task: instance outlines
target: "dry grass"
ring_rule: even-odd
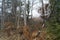
[[[39,30],[35,30],[31,31],[30,30],[28,27],[24,27],[23,30],[23,34],[21,36],[20,31],[16,30],[15,33],[12,31],[10,31],[10,33],[13,32],[12,33],[9,37],[6,31],[6,33],[1,31],[0,34],[0,40],[45,40],[46,36],[46,32],[45,31],[41,31],[39,35],[38,32],[39,34]],[[37,35],[38,35],[38,36],[37,37]]]
[[[14,33],[9,36],[8,35],[6,31],[6,33],[2,32],[0,34],[0,40],[22,40],[22,36],[19,35],[21,34],[15,33],[14,35]]]
[[[45,40],[46,34],[46,32],[44,31],[42,31],[39,33],[40,30],[38,28],[42,25],[39,23],[37,24],[36,22],[36,26],[34,23],[34,26],[31,27],[29,26],[24,26],[20,28],[16,29],[14,28],[14,24],[10,22],[6,22],[8,23],[5,23],[5,27],[6,25],[5,29],[0,31],[0,40]],[[31,28],[33,27],[34,29]]]
[[[6,32],[2,32],[0,33],[1,37],[0,35],[0,40],[21,40],[25,39],[30,40],[36,39],[37,40],[44,40],[44,38],[46,34],[43,32],[42,31],[39,35],[38,32],[39,30],[28,31],[30,30],[28,28],[24,28],[23,33],[21,36],[19,32],[15,32],[15,34],[13,31],[9,31],[11,32],[14,33],[9,36],[8,36],[7,32],[5,33]],[[16,31],[18,31],[17,29]],[[38,35],[38,36],[37,37],[37,35]]]

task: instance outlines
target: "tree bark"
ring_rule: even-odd
[[[26,0],[24,2],[25,7],[24,10],[24,26],[26,26],[27,25],[26,20]]]

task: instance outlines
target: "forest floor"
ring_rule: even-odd
[[[7,33],[1,32],[0,30],[0,40],[21,40],[19,34],[15,34],[8,36]]]
[[[19,35],[21,34],[16,33],[12,35],[8,36],[7,33],[0,31],[0,40],[25,40],[23,38],[25,37],[21,36]],[[36,37],[40,40],[45,40],[46,34],[46,33],[43,29],[40,34],[40,37]],[[27,35],[27,34],[26,33],[26,35]]]
[[[27,40],[26,37],[28,38],[30,34],[32,35],[30,37],[34,36],[33,39],[29,38],[29,40],[31,39],[31,40],[45,40],[46,37],[46,31],[45,31],[45,28],[42,29],[41,26],[42,24],[41,23],[37,23],[37,22],[30,22],[28,23],[29,26],[26,27],[23,29],[24,35],[22,35],[22,32],[21,32],[22,30],[21,30],[22,28],[19,28],[16,30],[11,28],[12,26],[11,25],[13,24],[11,22],[8,22],[6,25],[7,26],[7,24],[10,25],[8,28],[10,28],[6,30],[4,29],[4,30],[0,30],[0,40]],[[35,37],[35,36],[37,34],[38,36]],[[39,34],[39,31],[40,31],[40,34]],[[29,30],[31,31],[29,32]],[[39,30],[39,29],[41,29]],[[21,23],[22,24],[22,23]],[[11,26],[11,27],[10,27]]]

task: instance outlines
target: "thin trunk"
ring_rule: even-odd
[[[20,1],[19,9],[20,7],[19,11],[17,21],[17,28],[21,27],[20,26],[20,20],[21,8],[21,0]]]
[[[1,27],[2,30],[4,26],[4,22],[5,12],[5,0],[2,0],[2,14],[1,25],[2,29]]]
[[[42,28],[45,27],[45,16],[44,9],[44,5],[43,0],[42,1],[42,15],[43,21]]]
[[[27,14],[28,12],[27,17],[27,21],[29,21],[29,17],[30,7],[30,1],[28,0],[27,9]]]
[[[14,23],[15,21],[15,27],[17,27],[17,19],[16,12],[17,4],[17,0],[11,0],[12,2],[12,14],[14,20],[15,18]]]
[[[25,7],[24,10],[24,26],[26,26],[27,25],[26,20],[26,0],[24,2]]]
[[[34,0],[32,0],[32,4],[31,8],[32,6],[31,11],[31,20],[32,18],[32,14],[33,8]]]

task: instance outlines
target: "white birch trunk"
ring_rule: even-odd
[[[24,13],[24,26],[26,26],[27,25],[26,20],[26,0],[24,0],[24,6],[25,4]]]

